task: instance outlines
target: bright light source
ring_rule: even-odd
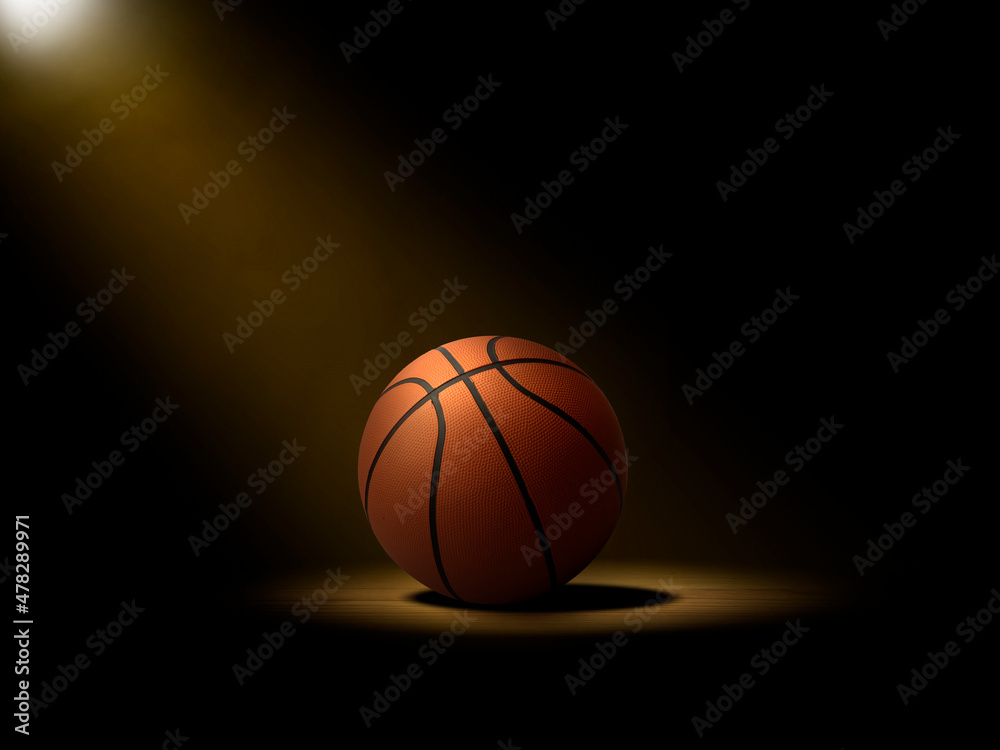
[[[2,4],[6,15],[19,20],[21,18],[31,13],[41,5],[41,0],[3,0]]]
[[[42,0],[0,0],[3,10],[4,30],[5,34],[10,31],[18,32],[23,24],[30,20],[31,16],[37,13],[43,13],[49,16],[57,16],[63,5],[73,0],[66,0],[61,4],[56,0],[46,3]]]
[[[35,50],[55,42],[67,31],[78,27],[82,11],[91,4],[91,0],[0,0],[3,23],[3,44],[8,52],[19,53],[30,50]]]

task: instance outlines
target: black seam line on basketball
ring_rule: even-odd
[[[432,395],[431,401],[437,414],[438,431],[433,463],[429,494],[429,519],[431,542],[436,566],[444,586],[455,599],[460,599],[452,587],[446,575],[441,556],[436,521],[436,510],[437,492],[440,474],[445,438],[445,422],[443,410],[437,395]]]
[[[397,422],[385,437],[374,457],[369,469],[366,481],[364,501],[366,517],[368,517],[368,500],[371,481],[376,464],[391,438],[406,420],[430,399],[430,396],[456,384],[461,383],[464,376],[458,376],[443,383],[415,403]],[[566,368],[589,379],[587,375],[575,367],[558,361],[536,358],[523,358],[503,361],[503,364],[516,364],[527,363],[550,364]],[[470,376],[489,370],[496,369],[497,364],[493,363],[469,370],[465,375]]]
[[[588,375],[574,365],[554,360],[539,358],[518,358],[520,359],[505,360],[500,364],[541,363],[552,364],[570,369],[574,371],[587,379],[592,380]],[[388,386],[379,396],[380,399],[386,393],[397,386],[409,382],[419,383],[428,387],[430,385],[420,378],[408,378]],[[468,375],[478,374],[479,372],[495,368],[496,363],[490,363],[490,364],[478,367],[468,371]],[[461,382],[461,377],[456,377],[442,384],[437,388],[442,388],[454,383]]]
[[[402,380],[387,387],[380,395],[380,397],[390,390],[399,386],[410,383],[421,385],[429,394],[435,389],[425,380],[420,378],[410,377]]]
[[[393,385],[385,390],[408,383],[412,383],[420,385],[430,394],[434,389],[427,381],[419,378],[407,378]],[[366,518],[368,520],[368,484],[370,481],[371,472],[366,483],[366,489],[364,503]],[[382,452],[380,447],[379,454]],[[379,457],[377,453],[376,458]]]
[[[525,481],[518,468],[516,462],[489,409],[471,378],[461,367],[455,358],[443,346],[436,349],[445,356],[462,378],[491,430],[506,461],[513,477],[518,486],[535,530],[538,539],[542,547],[550,581],[550,589],[555,589],[558,581],[549,543],[540,518],[528,491]]]
[[[584,426],[563,410],[529,390],[521,384],[500,365],[497,370],[511,385],[524,395],[559,416],[578,431],[593,446],[614,476],[620,497],[619,514],[623,506],[623,493],[618,472],[614,468],[613,462],[600,445]],[[496,342],[503,337],[495,337],[488,342],[487,349],[488,356],[492,362],[497,362],[496,353]]]

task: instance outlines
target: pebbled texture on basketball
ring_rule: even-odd
[[[364,508],[374,534],[386,553],[415,579],[436,592],[470,603],[504,604],[540,596],[571,580],[593,560],[611,535],[622,508],[627,480],[627,453],[615,411],[599,388],[581,369],[550,348],[518,338],[481,336],[458,340],[423,354],[403,369],[380,395],[366,424],[359,453],[359,486]]]

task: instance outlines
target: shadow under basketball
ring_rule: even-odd
[[[666,604],[677,598],[674,594],[667,595],[661,590],[624,586],[570,583],[542,596],[530,600],[508,604],[483,604],[460,602],[462,606],[469,609],[508,612],[560,612],[622,609],[644,605],[648,603]],[[459,601],[430,590],[425,590],[411,595],[409,600],[428,605],[453,609]]]

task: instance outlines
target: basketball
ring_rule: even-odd
[[[602,391],[580,368],[550,348],[520,338],[482,336],[458,340],[425,353],[406,366],[381,393],[365,426],[359,453],[359,487],[365,511],[375,537],[392,560],[420,583],[443,595],[469,603],[505,604],[540,596],[571,580],[592,561],[609,539],[623,507],[629,459],[617,417]]]

